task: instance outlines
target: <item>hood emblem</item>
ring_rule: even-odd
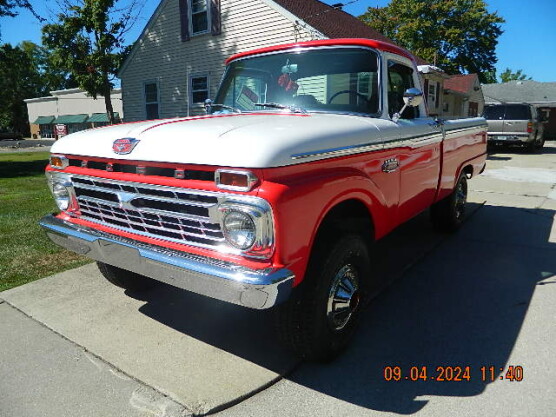
[[[122,138],[114,141],[112,147],[113,151],[117,154],[122,155],[130,154],[138,143],[139,141],[138,139],[130,138]]]

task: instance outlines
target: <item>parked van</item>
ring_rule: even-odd
[[[498,104],[485,106],[483,117],[487,120],[488,128],[488,145],[518,145],[523,146],[532,151],[541,149],[544,145],[542,117],[534,106],[527,104]]]

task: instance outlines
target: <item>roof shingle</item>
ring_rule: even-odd
[[[512,81],[504,83],[490,84],[484,84],[482,87],[486,102],[524,102],[538,104],[556,105],[556,82],[539,82],[531,80],[524,80],[522,81]]]
[[[361,38],[372,39],[390,43],[399,46],[395,42],[364,23],[355,17],[339,9],[334,8],[317,0],[272,0],[324,35],[330,38]],[[418,65],[426,64],[427,62],[418,57],[415,57]]]
[[[464,75],[455,75],[448,79],[444,83],[444,88],[450,90],[457,92],[464,93],[468,93],[472,90],[475,83],[478,78],[477,74],[466,74]]]

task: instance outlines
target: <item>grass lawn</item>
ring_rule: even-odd
[[[91,261],[86,258],[60,248],[49,240],[38,224],[41,217],[57,210],[48,188],[44,174],[44,169],[48,160],[49,152],[30,152],[28,153],[8,153],[0,154],[0,291],[8,289],[59,272],[82,265]]]

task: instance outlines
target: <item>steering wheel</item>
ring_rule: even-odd
[[[328,101],[328,104],[331,104],[334,99],[338,96],[342,94],[349,94],[356,95],[361,98],[365,100],[368,104],[369,100],[365,95],[364,95],[354,90],[342,90],[332,95]]]

